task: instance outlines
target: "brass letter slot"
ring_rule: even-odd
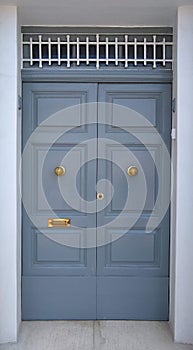
[[[48,227],[69,227],[71,226],[71,222],[70,218],[54,218],[52,219],[48,219]]]

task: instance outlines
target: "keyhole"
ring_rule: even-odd
[[[104,198],[104,194],[102,193],[98,193],[97,195],[97,199],[100,200],[102,200]]]

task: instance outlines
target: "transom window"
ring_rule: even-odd
[[[35,33],[25,31],[22,35],[22,68],[45,68],[54,67],[66,69],[82,67],[94,68],[98,69],[103,68],[138,68],[136,67],[172,69],[172,56],[173,38],[172,31],[164,28],[165,32],[147,31],[141,34],[138,29],[136,32],[128,28],[122,32],[100,33],[96,31],[95,33],[82,32],[78,33],[62,32],[49,33],[44,31],[40,31]]]

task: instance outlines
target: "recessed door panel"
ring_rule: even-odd
[[[76,184],[79,192],[81,196],[85,198],[87,190],[84,184],[85,179],[90,169],[88,165],[81,167],[81,161],[87,163],[87,145],[82,145],[77,146],[76,144],[56,144],[51,146],[43,162],[41,157],[43,157],[45,153],[46,145],[40,145],[36,148],[34,156],[37,162],[37,167],[34,168],[34,178],[37,171],[39,177],[38,182],[39,186],[43,185],[43,189],[46,194],[46,198],[41,195],[41,189],[39,188],[36,196],[37,200],[37,210],[45,211],[47,206],[42,203],[43,199],[49,202],[50,207],[55,211],[60,212],[62,211],[69,212],[69,215],[75,215],[74,211],[71,207],[65,200],[65,195],[69,189],[68,185],[69,181],[73,178],[75,173],[77,169],[81,169],[77,177]],[[54,169],[61,163],[65,169],[65,175],[58,179],[56,175]],[[76,199],[77,203],[77,207],[78,215],[83,215],[86,213],[86,209],[83,205],[80,199]],[[64,157],[71,151],[71,156],[74,161],[70,164]],[[63,191],[60,190],[62,186]],[[42,164],[43,163],[43,168],[41,168]]]

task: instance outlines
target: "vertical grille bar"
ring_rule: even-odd
[[[128,66],[128,35],[125,35],[125,68],[129,67]]]
[[[49,36],[48,41],[48,63],[50,67],[51,64],[51,39]]]
[[[97,34],[96,37],[96,68],[99,69],[99,34]]]
[[[70,35],[67,35],[67,67],[70,68]]]
[[[148,39],[144,38],[144,63],[143,61],[145,67],[147,64],[147,47],[146,42],[147,44],[147,40]]]
[[[108,40],[109,42],[108,37],[106,37],[105,40],[105,45],[106,43],[105,48],[106,60],[106,64],[108,67],[109,61],[109,44]]]
[[[117,67],[118,63],[118,39],[116,36],[115,41],[115,64]]]
[[[39,68],[42,68],[43,67],[42,62],[42,35],[40,35],[38,36],[39,40]]]
[[[30,38],[30,66],[33,66],[33,40],[34,39]]]
[[[137,66],[137,38],[135,38],[134,41],[134,65]]]
[[[77,66],[81,65],[80,64],[80,59],[79,61],[80,57],[80,53],[79,48],[80,48],[79,43],[79,37],[77,37],[77,46],[76,44],[77,52]]]
[[[86,40],[86,64],[89,65],[89,38],[87,35]]]
[[[166,50],[165,43],[165,39],[164,37],[162,42],[163,44],[163,66],[167,65],[166,64],[166,52],[165,48]]]
[[[153,39],[153,68],[156,68],[156,37],[154,34]]]
[[[60,40],[59,36],[57,40],[58,42],[57,48],[58,50],[58,65],[61,65],[61,49],[60,51],[61,47],[60,44]]]

